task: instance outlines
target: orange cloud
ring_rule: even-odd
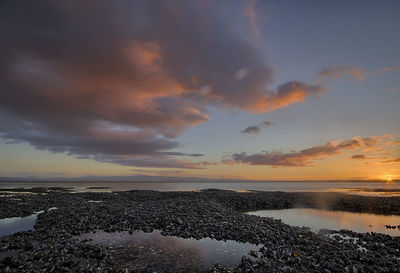
[[[373,145],[379,146],[381,141],[385,141],[385,137],[371,137],[367,138],[357,137],[349,139],[331,141],[323,145],[315,146],[301,150],[297,152],[284,153],[272,152],[267,152],[249,155],[243,152],[241,153],[236,153],[224,160],[228,164],[235,164],[242,163],[252,165],[286,166],[291,167],[308,166],[312,160],[320,159],[325,157],[339,154],[347,150],[351,150],[365,147],[369,147]],[[357,155],[354,158],[358,159],[363,158],[362,155]]]
[[[396,65],[398,66],[384,67],[383,69],[379,69],[371,72],[371,75],[374,77],[376,77],[386,72],[395,71],[399,71],[400,69],[400,65]]]
[[[323,69],[318,72],[317,81],[318,83],[322,83],[328,79],[336,79],[340,78],[344,76],[348,76],[355,80],[357,80],[361,81],[367,76],[366,72],[363,71],[363,69],[352,66],[339,66],[333,65],[335,66],[330,66]]]
[[[261,98],[256,108],[257,113],[258,112],[273,111],[282,108],[286,107],[292,104],[301,102],[305,100],[309,96],[315,95],[321,93],[325,90],[323,87],[316,85],[310,85],[300,82],[292,81],[286,83],[279,86],[275,92],[270,92],[265,98]]]
[[[165,160],[170,159],[174,166],[196,167],[190,163],[176,158],[180,144],[175,139],[188,128],[209,120],[208,111],[209,106],[238,108],[251,112],[271,111],[301,102],[310,96],[324,90],[319,86],[293,81],[280,85],[275,91],[270,87],[273,82],[273,69],[266,63],[263,51],[251,44],[235,31],[235,16],[225,17],[219,4],[210,1],[207,5],[197,5],[190,1],[178,0],[173,3],[166,1],[157,2],[132,0],[128,3],[117,0],[59,1],[40,0],[33,2],[5,1],[0,10],[1,24],[0,34],[4,39],[0,46],[4,57],[0,65],[0,80],[2,87],[0,94],[0,137],[15,142],[26,142],[40,149],[126,165],[166,166]],[[257,19],[256,1],[249,5],[247,14],[255,27]]]
[[[400,156],[399,158],[395,158],[383,161],[382,163],[400,163]]]

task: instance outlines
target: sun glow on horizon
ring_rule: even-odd
[[[395,180],[394,176],[390,174],[387,174],[382,176],[382,180],[389,184],[392,183],[396,182],[395,181]]]

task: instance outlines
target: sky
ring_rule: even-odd
[[[400,1],[269,1],[255,0],[217,1],[59,0],[17,1],[3,0],[0,5],[0,177],[36,177],[123,176],[140,175],[262,180],[349,180],[378,179],[386,181],[400,179],[400,34]]]

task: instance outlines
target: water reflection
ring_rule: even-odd
[[[217,263],[230,267],[236,266],[240,261],[242,257],[252,250],[257,250],[261,247],[247,243],[241,243],[230,240],[224,242],[208,238],[198,240],[192,239],[188,239],[172,236],[162,236],[159,231],[155,231],[148,233],[137,231],[130,234],[126,232],[106,233],[102,231],[98,231],[95,233],[89,233],[79,236],[80,239],[92,239],[93,243],[108,246],[115,250],[113,253],[121,268],[128,268],[131,270],[140,270],[144,266],[148,269],[148,267],[158,270],[166,267],[171,272],[186,271],[197,272],[206,270]]]
[[[393,189],[389,187],[389,188],[370,189],[366,188],[358,188],[342,189],[338,189],[338,191],[342,191],[348,193],[366,196],[371,196],[390,197],[395,197],[400,195],[400,190],[399,188]]]
[[[33,230],[37,219],[37,217],[39,214],[44,212],[44,210],[36,212],[34,214],[24,217],[15,217],[0,219],[0,237],[3,236],[12,234],[17,232]],[[49,211],[57,209],[57,207],[52,207],[47,209],[49,210]]]
[[[253,212],[249,212],[249,214],[265,217],[271,217],[282,220],[285,223],[293,226],[308,227],[315,231],[325,228],[335,230],[346,229],[361,233],[370,232],[375,232],[387,234],[394,236],[400,236],[400,231],[397,227],[400,223],[400,216],[394,215],[380,215],[369,213],[358,213],[338,211],[321,210],[304,208],[296,208],[294,209],[272,210],[262,210]],[[395,229],[386,229],[385,225],[397,226]]]
[[[37,216],[40,212],[39,212],[26,217],[16,217],[0,219],[0,236],[3,236],[12,234],[17,232],[24,231],[33,230],[36,222]]]

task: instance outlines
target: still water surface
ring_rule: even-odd
[[[3,236],[12,234],[18,232],[25,231],[34,230],[34,226],[36,222],[38,214],[45,212],[43,210],[35,213],[31,215],[24,217],[16,217],[6,218],[0,219],[0,237]],[[57,209],[57,207],[52,207],[48,209],[51,210]]]
[[[23,231],[33,230],[36,222],[37,216],[40,212],[39,212],[26,217],[16,217],[0,219],[0,237],[18,232]]]
[[[262,181],[258,182],[244,181],[228,182],[213,180],[215,181],[193,182],[122,182],[91,181],[79,182],[62,182],[58,181],[52,182],[48,181],[38,182],[0,182],[0,189],[9,188],[56,187],[62,187],[71,188],[77,192],[83,192],[87,191],[100,192],[138,190],[175,191],[195,191],[213,188],[216,189],[240,191],[252,190],[259,191],[275,191],[296,192],[301,191],[324,192],[342,192],[354,194],[386,196],[400,196],[400,182],[387,183],[380,181]],[[105,187],[103,188],[95,188],[97,187]]]
[[[346,229],[361,233],[370,232],[384,233],[393,236],[400,236],[400,231],[397,226],[400,225],[400,216],[396,215],[380,215],[369,213],[359,213],[339,211],[322,210],[306,208],[293,208],[295,209],[272,210],[264,210],[249,212],[248,214],[266,217],[271,217],[276,219],[280,219],[285,223],[293,226],[308,227],[314,231],[318,231],[321,229],[328,229],[335,230]],[[396,226],[396,229],[386,229],[385,225]]]
[[[240,263],[242,257],[252,250],[258,250],[261,246],[254,245],[249,243],[242,243],[230,240],[224,241],[220,241],[209,238],[204,238],[199,240],[188,238],[182,238],[174,236],[165,236],[161,235],[160,231],[156,230],[150,233],[146,233],[141,231],[136,231],[131,234],[127,232],[120,232],[108,233],[101,231],[94,233],[87,233],[79,236],[78,239],[91,239],[93,243],[108,246],[123,252],[127,252],[129,257],[134,260],[130,262],[143,263],[148,259],[150,264],[152,260],[163,261],[166,263],[184,263],[194,268],[207,269],[217,263],[229,267],[233,267]],[[138,255],[141,259],[135,260]],[[122,259],[121,263],[125,262]]]

